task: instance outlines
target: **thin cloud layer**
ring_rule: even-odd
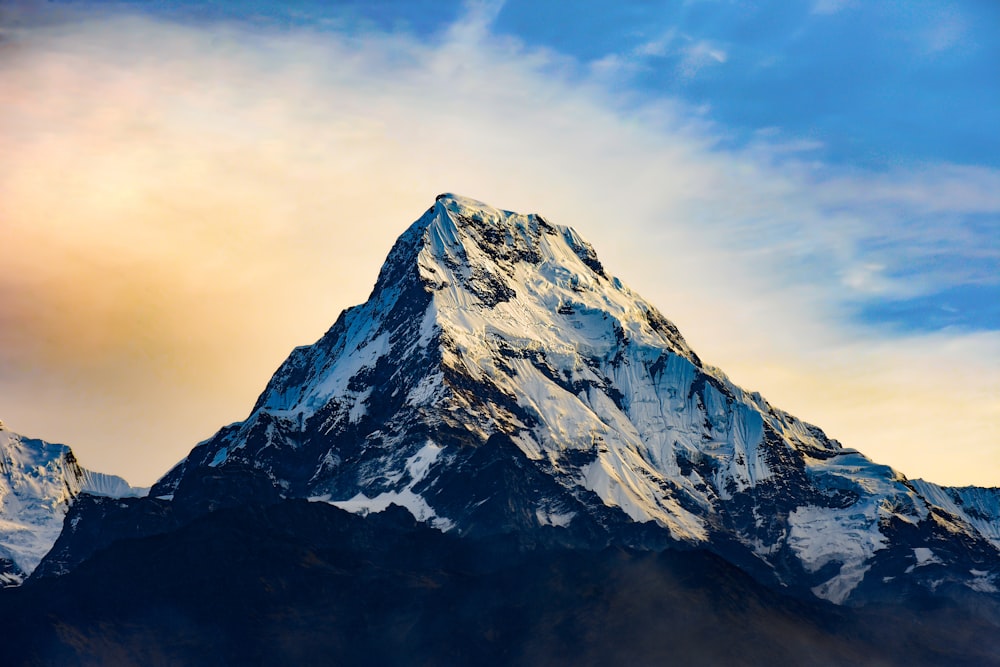
[[[1000,173],[981,168],[936,164],[884,174],[849,173],[809,161],[763,139],[747,149],[723,149],[724,132],[675,99],[639,103],[569,58],[490,33],[490,4],[427,44],[407,34],[282,31],[223,24],[201,27],[136,16],[81,17],[6,30],[0,46],[0,88],[13,103],[0,105],[0,394],[4,419],[15,429],[74,445],[85,465],[147,484],[225,421],[242,417],[290,347],[317,339],[343,308],[363,301],[394,238],[442,191],[460,192],[508,209],[540,212],[587,235],[608,267],[673,318],[702,357],[853,447],[908,474],[946,483],[997,484],[1000,477],[1000,336],[995,332],[894,333],[860,325],[851,315],[857,303],[875,297],[926,292],[962,279],[952,261],[938,272],[907,275],[906,267],[944,248],[950,257],[996,257],[996,243],[967,216],[1000,214]],[[921,220],[952,219],[954,234]]]

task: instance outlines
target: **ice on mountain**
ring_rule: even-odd
[[[330,500],[329,496],[313,497],[313,501],[323,501],[350,512],[363,515],[382,512],[393,504],[407,509],[416,520],[426,522],[443,531],[453,529],[453,522],[438,515],[422,496],[414,492],[413,488],[424,479],[442,452],[442,448],[429,441],[405,461],[404,470],[408,481],[402,489],[383,492],[371,498],[362,492],[346,500]],[[405,476],[401,473],[387,476],[392,480],[397,480]]]
[[[799,507],[789,514],[788,519],[790,527],[788,542],[807,571],[815,572],[830,562],[841,563],[839,574],[812,590],[819,596],[838,604],[842,602],[861,581],[868,568],[866,564],[874,552],[887,546],[888,542],[879,529],[879,511],[876,502],[870,502],[859,507],[855,505],[844,509],[823,508],[812,506]]]
[[[936,557],[931,549],[926,547],[918,547],[912,549],[915,562],[907,567],[903,573],[910,574],[917,568],[934,564],[943,564],[942,560]]]
[[[221,464],[227,459],[228,455],[228,448],[224,447],[216,452],[212,459],[208,464],[209,467],[216,467]]]
[[[542,508],[538,508],[535,513],[536,519],[541,526],[549,526],[564,527],[570,524],[577,514],[576,512],[566,512],[564,513],[552,512]]]

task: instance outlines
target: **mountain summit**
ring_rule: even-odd
[[[245,421],[229,425],[201,444],[153,487],[142,511],[158,518],[174,506],[189,516],[238,501],[241,496],[308,499],[364,514],[405,506],[416,520],[457,536],[521,533],[568,545],[702,548],[716,552],[766,583],[838,603],[888,599],[902,591],[955,590],[994,593],[1000,576],[1000,499],[995,489],[948,489],[907,479],[731,383],[720,371],[703,364],[670,321],[603,268],[592,247],[572,229],[451,194],[444,195],[395,242],[367,302],[345,311],[315,345],[296,348],[275,374]],[[63,572],[82,559],[85,528],[116,509],[93,504],[77,508],[84,529],[71,520],[41,574]]]

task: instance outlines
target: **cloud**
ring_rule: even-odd
[[[683,57],[678,67],[679,74],[686,78],[692,77],[706,66],[726,63],[728,59],[728,53],[721,47],[708,40],[694,40],[682,48]]]
[[[675,28],[670,28],[659,37],[641,44],[634,49],[633,54],[637,56],[648,57],[664,57],[671,53],[673,47],[679,37],[679,31]]]
[[[591,70],[600,75],[631,75],[649,66],[649,60],[655,58],[673,60],[676,75],[683,79],[691,79],[706,67],[726,63],[729,58],[727,50],[717,43],[706,39],[698,39],[680,32],[675,28],[670,28],[658,37],[640,44],[626,53],[612,53],[595,60],[591,64]]]
[[[984,252],[982,233],[943,231],[933,220],[998,214],[996,171],[950,164],[880,174],[852,173],[813,163],[763,138],[744,149],[720,149],[721,132],[680,101],[665,99],[642,103],[556,53],[530,48],[511,38],[482,39],[498,6],[484,5],[430,43],[405,34],[273,30],[220,23],[199,27],[133,15],[79,18],[18,29],[0,50],[0,87],[11,102],[0,106],[0,298],[0,391],[7,424],[34,435],[70,441],[86,465],[148,483],[226,420],[241,419],[290,347],[317,339],[343,308],[363,301],[394,238],[442,191],[460,192],[508,209],[541,212],[591,238],[606,265],[675,320],[701,355],[746,385],[880,460],[943,482],[996,482],[1000,387],[996,333],[886,334],[851,320],[853,302],[909,284],[895,277],[911,259],[942,240],[955,257]],[[705,62],[724,62],[724,49],[689,41]],[[945,456],[936,456],[942,442],[966,454]]]

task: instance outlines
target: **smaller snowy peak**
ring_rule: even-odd
[[[69,447],[19,435],[0,427],[0,586],[19,584],[37,565],[52,546],[61,531],[64,518],[74,499],[82,493],[115,497],[142,496],[147,490],[133,487],[120,477],[93,472],[82,468]]]

